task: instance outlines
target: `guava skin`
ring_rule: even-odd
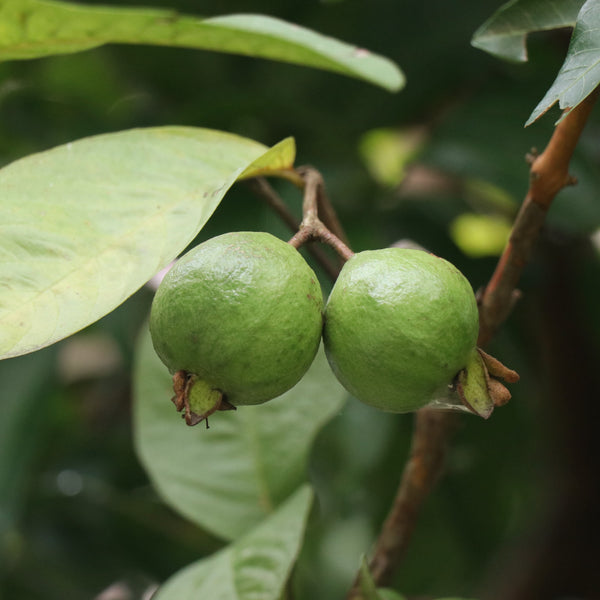
[[[420,250],[388,248],[358,253],[346,262],[332,290],[325,309],[324,344],[329,362],[338,379],[350,393],[363,402],[386,411],[401,413],[415,410],[429,403],[436,395],[445,393],[459,371],[465,367],[476,344],[479,326],[476,300],[470,284],[458,269],[445,260]]]
[[[231,232],[211,239],[197,246],[184,255],[165,276],[154,298],[150,319],[150,330],[154,347],[158,355],[171,372],[185,371],[196,376],[224,394],[227,401],[233,405],[259,404],[282,394],[298,382],[312,363],[320,342],[323,319],[323,298],[317,277],[296,249],[270,234],[261,232]]]

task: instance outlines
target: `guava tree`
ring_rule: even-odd
[[[435,24],[420,2],[401,8],[391,1],[358,8],[348,1],[290,10],[290,19],[243,12],[203,18],[183,1],[157,9],[38,0],[0,0],[0,114],[6,115],[0,130],[0,358],[0,591],[8,598],[220,598],[247,600],[344,597],[367,600],[452,596],[491,598],[594,597],[598,590],[595,509],[600,496],[595,456],[597,410],[595,279],[598,275],[598,155],[592,110],[600,81],[600,4],[592,0],[513,0],[500,7],[478,3],[471,20],[434,1]],[[550,499],[525,539],[519,531],[541,496],[521,458],[539,413],[552,424],[546,434],[556,451]],[[359,47],[318,32],[351,38],[344,24],[363,25]],[[452,11],[453,27],[445,27],[444,11]],[[529,35],[533,60],[526,62]]]

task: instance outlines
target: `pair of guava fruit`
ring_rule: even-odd
[[[151,310],[150,329],[156,353],[173,374],[175,404],[190,426],[208,418],[214,411],[232,409],[239,405],[259,404],[283,394],[300,380],[314,360],[322,335],[329,364],[344,387],[359,400],[389,412],[409,412],[436,401],[441,406],[461,404],[486,417],[511,395],[494,377],[507,375],[501,364],[477,349],[478,311],[472,288],[463,275],[449,262],[423,251],[393,248],[357,253],[345,263],[325,307],[317,276],[294,247],[269,234],[260,232],[232,232],[210,239],[185,254],[166,275],[156,293]]]

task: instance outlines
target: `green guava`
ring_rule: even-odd
[[[186,405],[186,411],[196,413],[193,424],[214,410],[261,403],[280,395],[295,385],[305,373],[312,362],[319,346],[323,320],[323,298],[316,275],[295,248],[270,234],[259,232],[231,232],[211,239],[195,247],[178,260],[161,282],[151,307],[150,330],[156,353],[174,375],[175,401],[179,409],[191,399],[192,406]],[[215,392],[225,402],[225,406],[216,406]]]
[[[325,309],[324,344],[329,362],[338,379],[351,394],[365,403],[387,411],[402,413],[419,409],[439,396],[444,397],[460,371],[465,368],[476,346],[479,322],[476,300],[470,284],[458,269],[445,260],[420,250],[388,248],[358,253],[346,262],[332,290]]]

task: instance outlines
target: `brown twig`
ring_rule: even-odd
[[[346,233],[328,196],[326,193],[324,181],[320,173],[313,168],[308,166],[298,167],[297,171],[303,178],[305,182],[310,181],[316,181],[317,185],[317,208],[320,219],[329,230],[345,244],[349,243]]]
[[[567,171],[573,152],[598,94],[598,90],[566,115],[557,126],[545,151],[531,161],[529,191],[514,224],[510,239],[490,281],[480,298],[480,324],[479,345],[487,344],[510,311],[517,293],[516,287],[525,266],[528,262],[552,200],[563,187],[573,184],[574,180]],[[448,440],[457,416],[451,413],[423,409],[417,412],[411,455],[405,467],[394,503],[380,533],[369,567],[376,586],[385,585],[399,565],[410,540],[421,507],[441,472]],[[356,580],[348,596],[348,600],[358,600],[363,597]]]
[[[300,229],[301,223],[291,212],[281,198],[265,178],[259,177],[258,178],[250,179],[247,183],[255,194],[265,201],[270,208],[278,215],[283,222],[292,232],[296,232]],[[311,254],[324,270],[331,279],[335,281],[339,273],[340,269],[320,247],[312,244],[306,244],[307,251]]]

